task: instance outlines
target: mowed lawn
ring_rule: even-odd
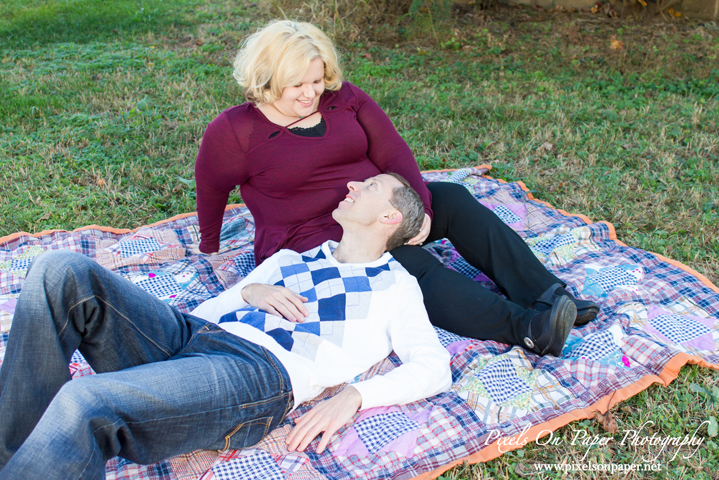
[[[384,108],[413,150],[421,169],[453,168],[491,163],[493,177],[524,181],[535,196],[565,210],[614,223],[620,241],[679,260],[719,284],[719,28],[716,23],[655,18],[609,18],[603,14],[552,12],[503,7],[430,16],[432,8],[372,26],[353,15],[339,16],[312,0],[298,13],[291,1],[274,2],[165,0],[63,1],[5,0],[0,11],[0,234],[77,228],[91,223],[129,229],[194,209],[193,163],[205,127],[221,110],[244,101],[231,75],[231,61],[241,39],[267,20],[285,14],[320,23],[338,42],[347,79],[367,91]],[[611,409],[621,431],[653,421],[649,434],[678,436],[692,433],[703,421],[719,417],[719,374],[688,366],[669,387],[652,387]],[[605,432],[596,420],[583,420],[554,433],[567,439],[561,447],[529,445],[483,465],[454,468],[447,478],[521,478],[530,474],[534,463],[641,463],[648,447],[607,446],[590,448],[570,445],[576,429],[600,435]],[[699,431],[707,439],[697,454],[687,459],[669,454],[658,459],[666,468],[657,473],[630,473],[627,478],[718,478],[719,460],[716,430],[705,425]],[[613,478],[609,475],[575,472],[566,478]],[[531,478],[562,478],[562,474],[531,474]],[[242,202],[238,189],[229,201]]]

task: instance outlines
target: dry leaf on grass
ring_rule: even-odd
[[[613,415],[609,410],[604,415],[599,412],[595,412],[595,420],[597,420],[606,432],[613,433],[611,434],[618,432],[618,426],[616,421]]]
[[[611,39],[610,45],[610,49],[615,50],[622,50],[624,47],[623,42],[618,40],[617,39],[615,35],[613,35]]]

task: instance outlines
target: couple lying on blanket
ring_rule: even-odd
[[[283,249],[266,260],[240,283],[185,315],[79,253],[51,251],[36,258],[29,270],[19,298],[1,371],[0,424],[0,479],[103,478],[105,461],[117,455],[139,463],[150,463],[198,449],[240,449],[254,445],[279,424],[294,406],[315,397],[328,387],[350,382],[342,391],[299,418],[287,439],[288,449],[302,451],[321,433],[316,452],[323,452],[331,436],[361,409],[407,403],[442,392],[451,385],[450,358],[429,322],[417,281],[387,252],[418,234],[425,213],[418,194],[399,175],[381,174],[361,182],[348,182],[349,193],[331,214],[344,231],[340,243],[328,241],[302,254]],[[535,352],[558,354],[577,316],[576,306],[567,295],[558,295],[549,309],[535,313],[527,334]],[[352,384],[354,378],[394,350],[404,364],[388,373]],[[67,361],[77,348],[98,374],[71,380]]]
[[[429,323],[464,336],[519,345],[539,355],[559,355],[572,327],[590,322],[600,310],[596,304],[573,297],[562,282],[542,265],[521,238],[459,184],[423,182],[411,151],[378,105],[365,93],[342,78],[335,49],[325,34],[310,24],[283,21],[271,23],[248,38],[235,61],[235,75],[249,102],[222,112],[206,129],[195,168],[202,253],[218,252],[223,213],[229,194],[238,184],[254,218],[256,268],[244,281],[185,315],[80,255],[64,252],[44,253],[32,263],[18,300],[0,376],[0,479],[102,478],[106,461],[116,455],[145,464],[197,449],[240,449],[257,443],[283,420],[293,407],[318,395],[324,388],[350,382],[350,386],[299,418],[287,439],[288,449],[302,451],[321,433],[316,452],[323,452],[333,434],[360,409],[415,401],[447,390],[450,383],[449,357]],[[447,237],[465,259],[492,279],[508,298],[500,297],[462,274],[446,268],[420,245]],[[404,364],[384,375],[352,384],[354,377],[395,350]],[[77,348],[98,374],[72,380],[66,364]]]

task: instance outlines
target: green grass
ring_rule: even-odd
[[[464,16],[430,20],[420,14],[368,29],[371,22],[341,23],[311,0],[304,12],[337,38],[347,78],[368,92],[386,110],[414,152],[422,169],[452,168],[491,162],[495,178],[524,181],[535,196],[562,209],[613,223],[622,242],[680,260],[719,284],[719,32],[714,26],[683,20],[669,24],[604,18],[598,15],[539,13],[529,9],[501,9]],[[112,1],[10,1],[0,6],[0,236],[17,231],[37,232],[49,228],[71,229],[90,224],[132,228],[195,209],[194,191],[182,180],[192,179],[194,160],[204,128],[221,110],[243,101],[231,75],[231,60],[242,37],[279,11],[260,1],[256,6],[240,0],[209,3],[184,0]],[[647,418],[655,421],[657,435],[683,435],[709,417],[719,417],[718,402],[695,391],[692,383],[710,389],[719,385],[719,375],[712,371],[688,366],[669,388],[652,387],[612,409],[621,428],[638,428]],[[530,445],[485,464],[451,470],[447,478],[519,478],[531,471],[531,464],[579,460],[587,449]],[[661,459],[669,469],[645,477],[635,473],[627,478],[715,478],[719,468],[716,441],[702,426],[707,442],[694,458]],[[648,452],[611,445],[590,450],[588,460],[630,464]],[[603,434],[597,422],[589,420],[560,429],[556,434],[570,440],[576,428]],[[577,472],[566,478],[611,478]],[[562,478],[562,474],[540,474],[529,478]],[[623,44],[621,49],[609,48],[612,37]],[[291,5],[285,0],[283,10],[291,14]],[[237,190],[230,201],[242,201]]]

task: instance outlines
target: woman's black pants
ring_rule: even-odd
[[[537,312],[527,308],[553,284],[565,284],[548,271],[517,233],[503,222],[490,210],[478,202],[464,186],[438,181],[428,185],[432,198],[433,219],[430,233],[425,243],[448,238],[465,260],[490,278],[509,299],[505,299],[464,275],[446,267],[429,252],[418,246],[404,245],[390,252],[419,282],[431,323],[458,335],[510,344],[523,344],[522,340],[528,333],[530,319]]]

